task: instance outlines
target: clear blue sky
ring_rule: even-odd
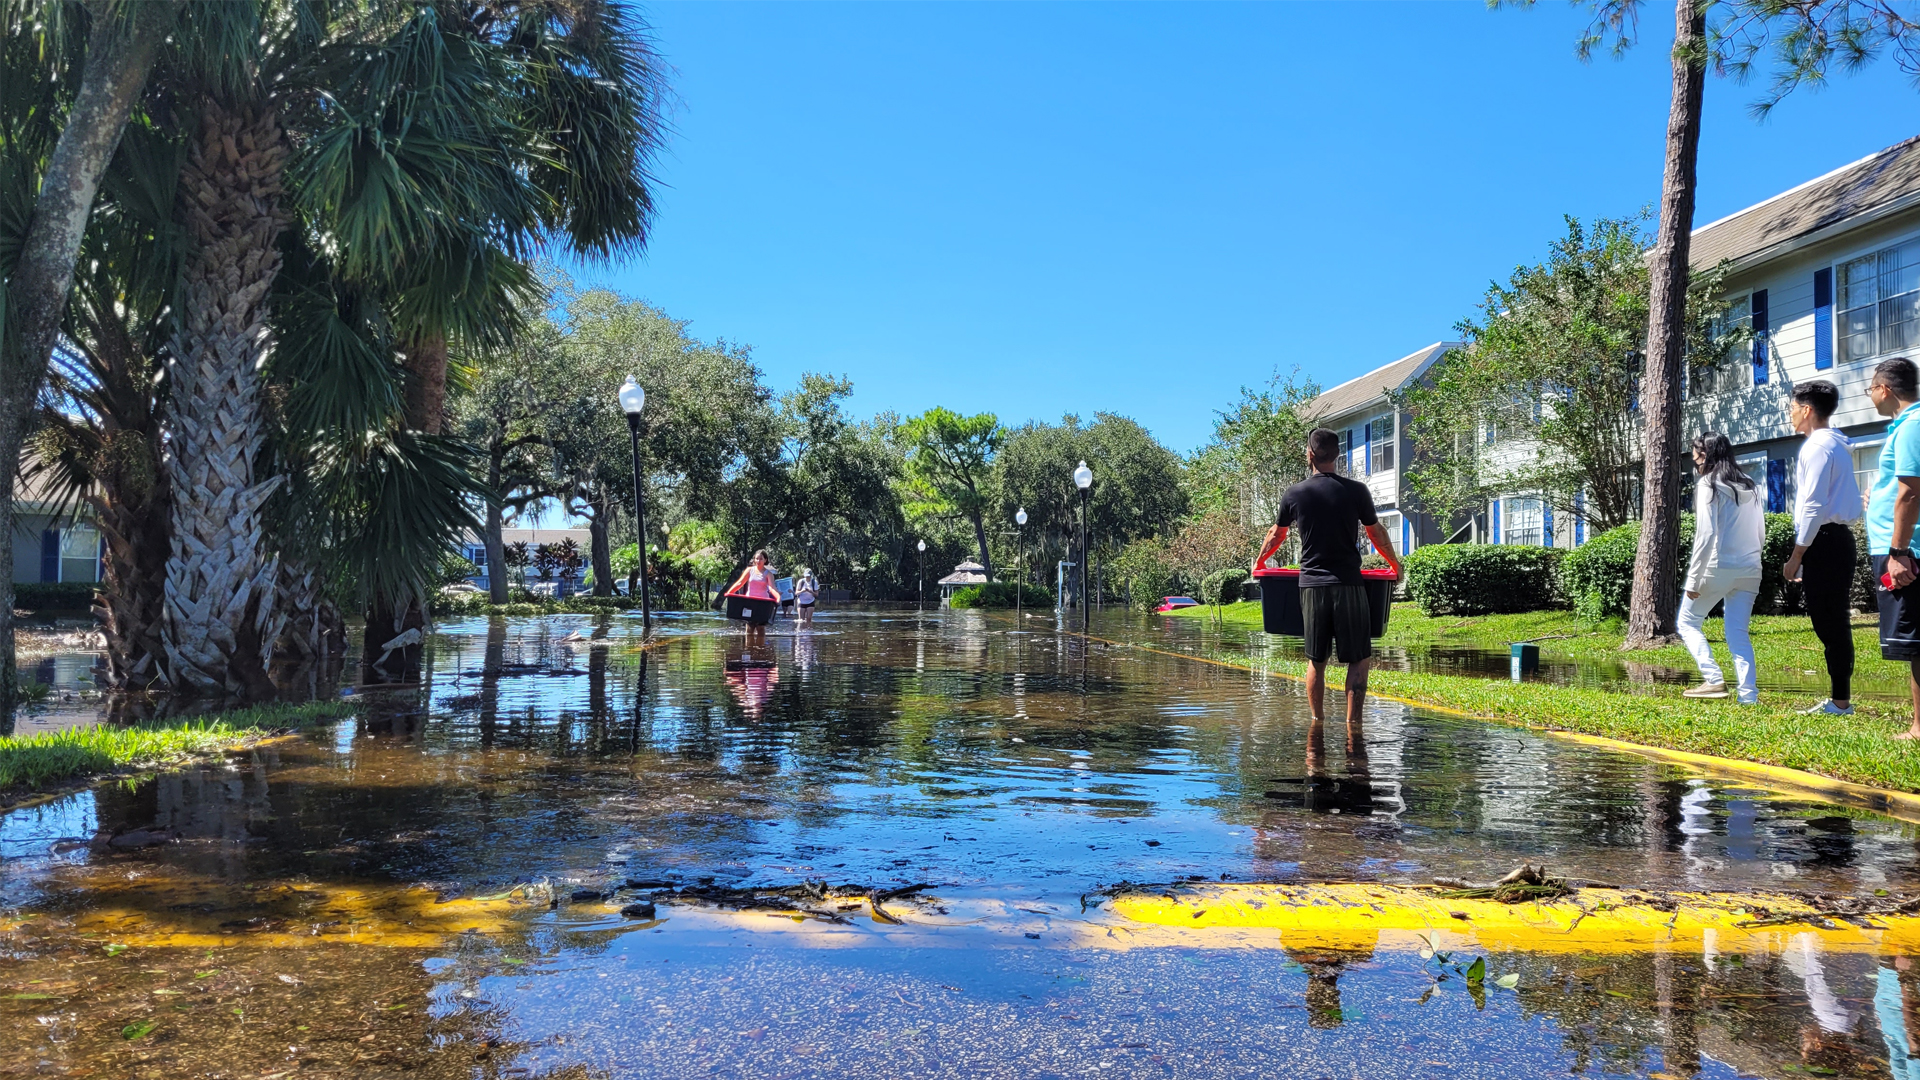
[[[750,343],[771,385],[784,391],[806,370],[850,376],[854,411],[991,410],[1009,423],[1105,410],[1133,416],[1178,452],[1197,448],[1237,389],[1297,364],[1327,387],[1448,336],[1494,277],[1542,254],[1566,215],[1620,215],[1657,201],[1668,90],[1671,7],[1648,6],[1640,44],[1625,61],[1573,57],[1584,12],[1546,0],[1537,9],[1490,12],[1478,2],[1308,4],[653,4],[644,8],[672,70],[674,136],[661,162],[658,228],[644,257],[574,270],[582,284],[607,284],[691,320],[694,334]],[[1916,133],[1920,96],[1889,63],[1815,93],[1800,92],[1760,124],[1745,111],[1760,88],[1709,78],[1698,225]]]

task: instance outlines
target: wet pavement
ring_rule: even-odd
[[[1902,899],[1920,891],[1916,826],[1532,733],[1373,702],[1360,729],[1313,730],[1295,683],[1056,633],[1052,620],[979,613],[825,613],[810,634],[777,626],[741,671],[742,639],[704,615],[662,619],[669,641],[642,653],[636,618],[571,616],[442,624],[422,689],[368,693],[356,717],[185,772],[78,794],[0,816],[0,1075],[219,1076],[1041,1076],[1316,1077],[1622,1075],[1907,1077],[1920,1040],[1920,973],[1906,958],[1920,931],[1900,918],[1769,920],[1765,895]],[[1497,911],[1411,889],[1441,878],[1488,882],[1524,861],[1591,884],[1573,927],[1526,903]],[[1639,939],[1594,932],[1638,896],[1656,905],[1679,893],[1734,894],[1719,922],[1652,915]],[[1143,624],[1115,612],[1095,632],[1136,634]]]

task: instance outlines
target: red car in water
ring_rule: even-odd
[[[1163,602],[1155,609],[1156,613],[1167,613],[1183,608],[1199,606],[1198,601],[1190,597],[1182,596],[1168,596],[1163,598]]]

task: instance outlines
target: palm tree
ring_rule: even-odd
[[[15,473],[63,319],[78,254],[100,178],[133,111],[177,11],[174,4],[65,3],[14,2],[0,7],[0,201],[6,205],[9,229],[0,262],[5,291],[0,293],[0,522],[11,521]],[[11,574],[0,582],[0,716],[9,716],[17,695]],[[12,565],[13,529],[0,538],[0,562]]]

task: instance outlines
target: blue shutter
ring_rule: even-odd
[[[1823,268],[1814,273],[1814,367],[1822,371],[1833,366],[1833,277],[1831,268]]]
[[[1554,532],[1554,509],[1542,499],[1541,509],[1543,526],[1543,547],[1553,548]]]
[[[1400,554],[1404,555],[1410,548],[1410,516],[1404,512],[1402,515],[1402,531],[1400,550]]]
[[[1786,463],[1784,459],[1770,458],[1767,462],[1767,513],[1783,513],[1786,508]]]
[[[1496,498],[1492,502],[1492,542],[1499,545],[1502,541],[1501,512],[1501,500]]]
[[[40,581],[44,583],[58,582],[60,578],[59,529],[45,529],[41,534]]]
[[[1762,289],[1753,291],[1750,298],[1751,326],[1753,335],[1752,346],[1753,385],[1765,385],[1769,380],[1768,349],[1769,319],[1767,290]]]
[[[1575,547],[1581,546],[1585,539],[1584,502],[1584,492],[1576,492],[1574,500],[1574,517],[1573,524],[1574,532],[1573,543]]]
[[[1371,422],[1363,426],[1363,436],[1364,442],[1363,451],[1364,475],[1370,476],[1372,468],[1371,461]]]

